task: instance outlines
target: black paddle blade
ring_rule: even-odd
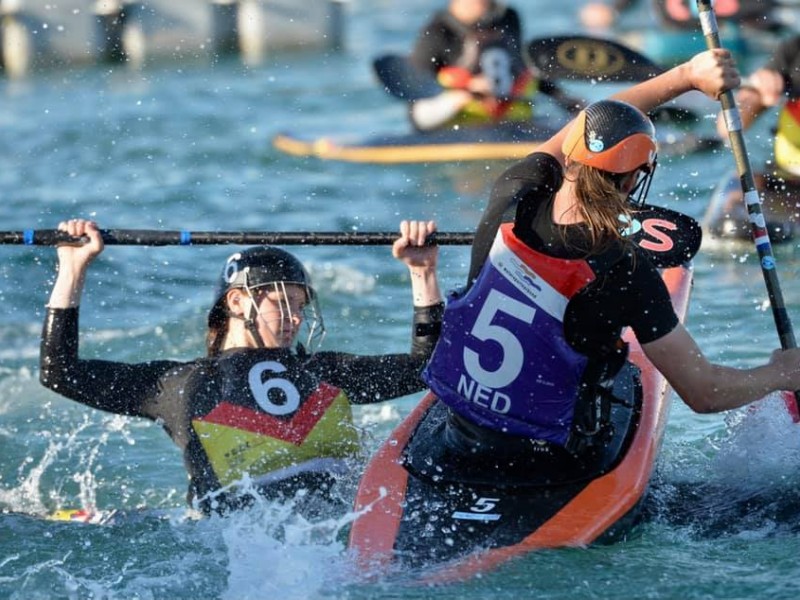
[[[416,68],[407,57],[399,55],[385,55],[373,60],[373,68],[378,78],[388,93],[402,100],[411,101],[437,96],[444,89],[431,74]]]
[[[683,107],[662,105],[649,112],[648,115],[654,123],[661,124],[679,126],[694,125],[699,122],[700,116],[693,110]]]
[[[528,43],[527,49],[529,61],[549,79],[563,79],[577,81],[603,80],[610,82],[636,82],[645,80],[664,72],[663,68],[634,50],[615,41],[585,36],[560,36],[535,39]]]
[[[691,260],[699,250],[702,240],[702,229],[695,219],[684,214],[662,207],[647,205],[634,211],[632,220],[624,234],[642,249],[657,268],[667,268],[681,265]]]

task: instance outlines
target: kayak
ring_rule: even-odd
[[[622,401],[613,403],[611,419],[617,431],[628,432],[614,437],[592,466],[591,475],[576,477],[574,471],[560,471],[551,467],[514,473],[497,466],[482,469],[477,464],[447,456],[446,445],[435,443],[443,430],[446,410],[431,392],[393,432],[369,462],[359,486],[355,503],[356,517],[352,525],[349,544],[360,566],[373,575],[399,568],[417,570],[420,582],[433,583],[463,580],[496,567],[513,558],[538,549],[587,546],[591,544],[612,542],[627,536],[638,519],[664,433],[671,402],[668,384],[649,362],[630,331],[624,337],[630,345],[629,363],[617,378],[613,394]],[[661,270],[679,318],[683,320],[687,312],[692,276],[691,262]]]
[[[149,508],[142,508],[138,509],[60,509],[45,516],[44,520],[106,526],[128,524],[156,520],[168,520],[172,522],[181,522],[189,520],[196,520],[202,517],[200,513],[188,508],[157,509]]]
[[[752,242],[751,224],[743,198],[741,181],[735,171],[725,175],[713,190],[711,199],[702,220],[702,225],[708,239],[713,242],[732,242],[743,241]],[[800,235],[800,217],[798,213],[796,196],[800,191],[800,181],[788,178],[767,184],[763,174],[756,174],[755,179],[761,202],[766,228],[772,243],[788,242]]]
[[[321,136],[299,135],[288,132],[279,133],[271,140],[274,148],[289,155],[347,162],[388,164],[521,159],[529,154],[566,124],[570,117],[566,114],[556,119],[548,113],[541,113],[531,121],[494,123],[455,127],[429,131],[412,131],[363,136]],[[613,82],[640,81],[663,71],[661,67],[633,50],[610,40],[580,36],[551,36],[532,40],[526,44],[525,50],[531,64],[554,81]],[[406,103],[435,96],[445,90],[435,77],[414,67],[405,55],[386,54],[373,61],[374,72],[387,94]],[[716,148],[721,144],[717,136],[704,137],[680,128],[659,127],[659,155],[664,156],[678,156]],[[661,107],[655,119],[660,123],[680,125],[681,121],[696,121],[699,117],[691,111],[673,107]],[[565,107],[556,101],[557,112],[564,112]],[[575,107],[568,107],[565,112],[572,112]]]
[[[498,160],[518,160],[533,152],[537,146],[554,134],[561,125],[529,124],[510,124],[469,127],[429,132],[416,132],[378,135],[363,137],[347,137],[323,136],[319,137],[299,136],[286,132],[277,134],[272,141],[274,147],[281,152],[294,156],[358,163],[393,164]],[[659,156],[680,156],[713,149],[721,145],[717,137],[706,137],[683,131],[671,132],[666,127],[659,130]]]
[[[519,124],[511,123],[496,125],[467,127],[427,132],[416,132],[370,136],[361,138],[333,137],[328,136],[312,138],[295,136],[289,133],[279,133],[273,140],[273,146],[284,153],[297,156],[348,162],[390,164],[510,159],[519,159],[532,152],[534,148],[554,134],[559,128],[534,122],[530,124]]]

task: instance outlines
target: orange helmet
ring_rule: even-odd
[[[578,114],[567,134],[562,146],[563,154],[571,160],[600,170],[618,174],[631,172],[639,168],[652,171],[656,160],[657,144],[655,137],[655,129],[649,118],[637,108],[627,103],[616,100],[602,100],[591,104]]]

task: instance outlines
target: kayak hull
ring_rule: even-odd
[[[670,404],[669,390],[665,379],[650,364],[633,336],[628,334],[625,339],[630,345],[630,361],[639,371],[643,401],[624,454],[604,474],[590,480],[565,482],[549,485],[534,482],[530,487],[507,487],[500,479],[495,486],[472,484],[460,486],[443,481],[438,490],[435,476],[423,481],[418,471],[410,468],[407,454],[427,414],[441,403],[430,393],[392,433],[367,466],[357,493],[355,506],[358,516],[352,524],[350,545],[360,564],[372,573],[392,570],[398,566],[426,567],[425,582],[461,580],[491,569],[512,558],[537,549],[584,546],[625,537],[635,521],[638,508],[647,490],[663,435]],[[663,276],[670,291],[677,314],[683,320],[688,306],[692,271],[690,265],[664,269]],[[415,498],[425,487],[436,491],[429,498]],[[452,506],[462,500],[467,510],[453,510]],[[418,559],[420,554],[431,559],[426,565]]]
[[[287,133],[278,134],[273,140],[273,147],[290,155],[348,162],[388,164],[510,159],[519,159],[530,153],[542,142],[555,133],[556,129],[542,125],[504,124],[506,125],[472,127],[437,131],[379,135],[356,139],[326,137],[310,138],[297,137]]]
[[[417,132],[377,135],[358,138],[327,136],[318,137],[300,136],[286,132],[277,134],[272,141],[274,148],[288,155],[331,161],[380,164],[400,164],[503,160],[518,160],[535,151],[538,146],[557,131],[557,127],[535,124],[511,124],[462,128],[430,132]],[[659,133],[659,152],[661,156],[676,156],[709,150],[718,146],[719,139],[698,136],[686,131],[677,134],[667,132],[663,135]]]

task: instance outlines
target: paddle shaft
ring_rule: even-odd
[[[771,245],[758,191],[749,159],[742,130],[742,122],[733,92],[729,90],[723,93],[720,98],[723,114],[742,187],[744,199],[751,224],[751,231],[758,255],[782,349],[796,348],[796,341],[791,322],[784,302]],[[711,0],[697,0],[700,20],[708,49],[721,48],[718,28]],[[800,394],[795,390],[795,399],[800,409]]]
[[[101,230],[101,235],[106,245],[168,246],[211,245],[391,245],[398,237],[398,232],[245,232],[175,231],[120,229]],[[62,244],[71,244],[76,245],[85,243],[86,238],[74,237],[55,229],[10,231],[0,232],[0,244],[11,245],[56,246]],[[437,232],[428,237],[428,244],[445,245],[471,245],[474,235],[470,232]]]

